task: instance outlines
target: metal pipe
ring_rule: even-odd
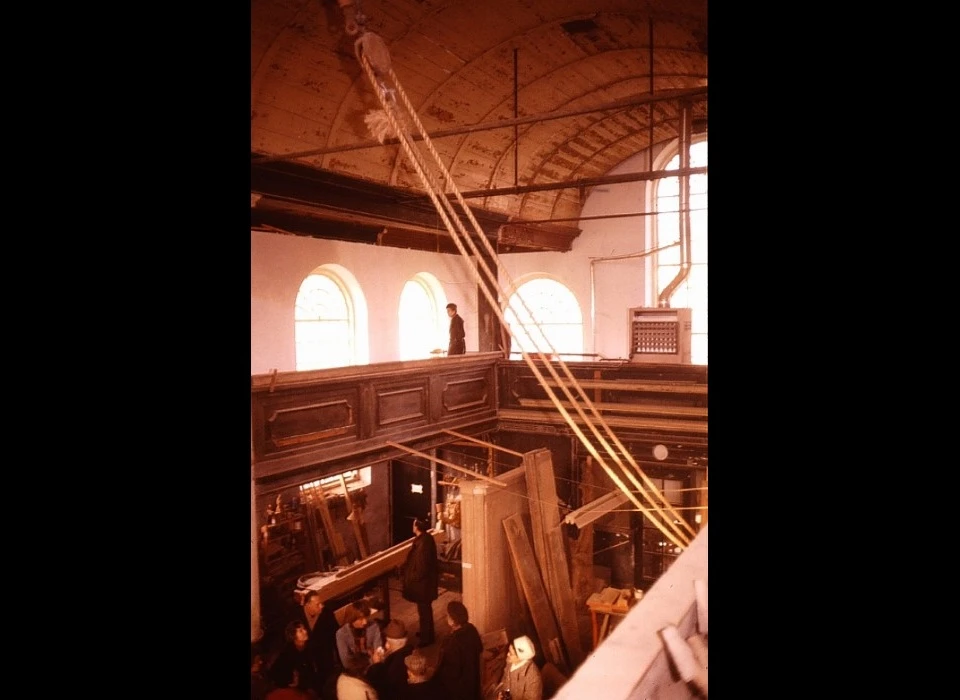
[[[514,117],[515,121],[519,117],[518,110],[518,49],[514,48],[513,56],[514,58]],[[519,151],[519,141],[518,124],[514,124],[514,185],[518,187]]]
[[[475,125],[441,130],[426,134],[431,140],[444,137],[498,129],[520,125],[584,115],[609,110],[626,108],[682,98],[699,98],[706,99],[707,87],[700,88],[668,90],[635,98],[620,100],[594,107],[560,111],[481,123]],[[382,143],[374,139],[350,145],[320,148],[279,155],[253,155],[251,159],[254,163],[294,160],[299,158],[373,148],[398,144],[397,138],[389,138]],[[424,139],[419,133],[408,134],[408,139],[415,141]]]
[[[680,244],[679,241],[662,246],[644,251],[613,256],[594,258],[590,259],[590,282],[591,304],[591,322],[593,341],[593,350],[596,351],[596,338],[597,334],[595,320],[596,293],[595,288],[595,263],[616,260],[645,257]]]
[[[524,219],[523,224],[552,223],[561,223],[583,221],[612,219],[650,216],[654,216],[662,212],[652,211],[650,212],[644,212],[626,213],[603,215],[597,215],[582,217],[553,218],[543,219]],[[707,207],[700,207],[698,208],[691,208],[691,211],[705,211]]]
[[[679,207],[680,265],[676,277],[664,288],[658,299],[658,306],[668,308],[670,298],[678,287],[688,275],[691,267],[691,225],[689,201],[690,184],[689,177],[691,126],[691,106],[687,101],[681,105],[680,132],[680,170],[683,174],[679,178]]]
[[[477,190],[459,193],[465,198],[477,198],[573,188],[580,188],[601,185],[626,183],[640,181],[647,181],[670,177],[675,177],[685,174],[707,174],[707,166],[693,168],[635,173],[587,178],[551,183],[506,188]]]

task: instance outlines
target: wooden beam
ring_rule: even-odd
[[[626,494],[620,491],[613,491],[567,514],[562,521],[567,524],[573,524],[580,530],[624,504],[629,500]],[[592,460],[592,456],[587,458]]]
[[[339,477],[346,501],[349,514],[348,519],[352,524],[355,537],[357,541],[359,550],[362,558],[367,558],[369,554],[360,513],[358,508],[354,507],[353,502],[349,494],[349,490],[344,476],[340,473]]]
[[[704,384],[679,382],[633,382],[618,380],[597,380],[583,379],[575,382],[583,388],[604,389],[616,391],[631,391],[675,393],[708,394],[708,386]],[[559,387],[561,383],[567,386],[573,386],[574,382],[567,380],[560,382],[547,380],[546,384],[552,387]]]
[[[700,419],[708,419],[708,411],[707,407],[681,406],[672,406],[632,403],[595,402],[591,402],[599,411],[652,416],[662,416],[685,417]],[[519,404],[525,408],[553,408],[554,404],[551,400],[519,398]],[[572,403],[565,401],[560,401],[561,405],[571,412],[576,410]]]
[[[540,644],[540,650],[546,659],[566,673],[570,667],[564,655],[561,637],[540,575],[535,556],[521,518],[518,513],[502,520],[515,570],[519,575],[525,597],[535,625]]]
[[[443,432],[466,441],[501,451],[521,458],[525,457],[525,453],[515,451],[508,448],[467,435],[452,430],[446,429]]]
[[[474,479],[486,481],[502,487],[507,485],[499,480],[491,478],[463,467],[444,460],[439,459],[434,456],[412,449],[398,443],[388,441],[384,441],[386,445],[403,450],[412,454],[435,462],[469,475]]]

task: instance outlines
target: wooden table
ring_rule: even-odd
[[[638,600],[633,589],[618,589],[607,587],[602,592],[592,594],[586,602],[591,615],[593,647],[596,648],[609,631],[610,615],[625,616]],[[598,619],[598,615],[603,615],[602,624]]]

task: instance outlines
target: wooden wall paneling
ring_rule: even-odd
[[[460,482],[462,549],[462,599],[469,612],[471,621],[481,634],[507,628],[509,634],[527,633],[531,628],[517,629],[529,616],[514,574],[514,568],[501,521],[512,514],[528,512],[523,470],[515,469],[497,476],[507,486],[501,487],[483,480],[464,480]]]
[[[565,656],[561,636],[539,570],[533,550],[522,519],[518,513],[503,520],[503,527],[505,531],[514,567],[520,576],[524,594],[527,600],[536,629],[539,645],[539,650],[549,662],[553,663],[565,673],[570,669],[569,665]]]

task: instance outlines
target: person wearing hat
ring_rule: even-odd
[[[438,597],[439,581],[439,565],[435,540],[429,532],[429,523],[421,518],[415,518],[412,527],[414,539],[402,569],[402,597],[406,600],[416,603],[419,621],[419,648],[435,643],[435,631],[432,604]]]
[[[415,649],[414,645],[408,638],[406,628],[402,621],[394,619],[387,624],[383,632],[385,639],[383,651],[377,650],[372,658],[373,662],[367,670],[366,679],[375,689],[381,698],[394,698],[407,683],[407,669],[404,663],[405,659],[413,653]]]
[[[510,700],[542,700],[542,678],[540,670],[534,660],[536,651],[533,643],[529,636],[521,636],[514,639],[507,652],[506,663],[500,685],[495,700],[505,700],[508,690]]]
[[[416,650],[404,659],[407,677],[405,683],[395,697],[399,700],[448,700],[443,694],[437,680],[429,675],[427,660],[420,652]]]

